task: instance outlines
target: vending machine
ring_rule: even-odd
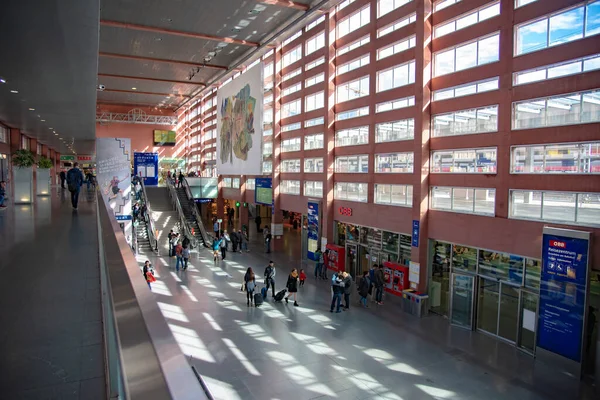
[[[398,296],[402,296],[402,291],[409,288],[409,269],[408,267],[390,262],[384,262],[384,272],[387,270],[391,271],[390,274],[390,280],[389,285],[385,285],[385,290],[388,292]]]
[[[325,263],[325,267],[330,270],[338,272],[345,271],[346,252],[344,247],[339,246],[332,244],[327,244],[326,248],[328,251],[328,255],[324,258]]]
[[[392,279],[394,271],[391,267],[391,263],[387,262],[383,262],[384,269],[383,267],[384,275],[384,282],[385,280],[384,286],[384,290],[388,292],[391,292],[392,286]]]

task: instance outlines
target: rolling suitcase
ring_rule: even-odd
[[[266,298],[268,294],[268,289],[267,287],[263,287],[260,292],[261,296],[262,294],[263,300],[266,299]]]
[[[256,307],[262,305],[263,301],[263,297],[261,293],[255,293],[254,296],[254,303]]]
[[[284,289],[275,294],[274,301],[278,302],[282,301],[286,293],[286,289]]]

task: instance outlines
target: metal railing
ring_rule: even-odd
[[[156,236],[156,232],[154,222],[152,216],[151,204],[150,203],[147,194],[145,184],[143,183],[143,179],[140,179],[140,183],[142,187],[142,191],[144,200],[146,207],[146,216],[145,220],[147,224],[148,237],[151,247],[153,251],[158,252],[158,240]]]
[[[186,191],[186,195],[191,207],[192,213],[198,225],[205,247],[211,247],[213,238],[209,235],[207,233],[204,226],[201,216],[195,203],[193,197],[188,181],[184,177],[184,186]]]
[[[199,373],[191,366],[179,346],[159,308],[153,293],[149,289],[137,262],[120,227],[102,196],[98,191],[97,198],[97,219],[105,356],[107,383],[107,398],[126,400],[161,400],[165,399],[182,400],[213,400]]]
[[[195,248],[198,246],[198,242],[195,236],[191,232],[191,228],[186,218],[182,208],[178,197],[177,192],[171,180],[167,179],[167,187],[169,191],[169,195],[172,203],[177,212],[179,219],[180,230],[183,232],[184,236],[189,238],[191,246],[191,248]]]

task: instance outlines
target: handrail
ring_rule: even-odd
[[[179,217],[180,227],[184,234],[184,236],[190,238],[191,247],[194,248],[198,246],[197,240],[195,236],[191,234],[191,229],[186,219],[182,208],[176,191],[171,181],[167,179],[167,185],[172,202],[176,210]]]
[[[138,264],[120,227],[100,192],[97,192],[97,217],[103,320],[108,383],[108,397],[126,400],[210,400],[211,396],[207,394],[199,376],[191,367],[160,310],[154,294],[149,290]]]
[[[158,251],[158,238],[157,240],[152,214],[151,205],[148,198],[145,185],[143,182],[143,179],[140,179],[140,183],[142,187],[142,191],[144,200],[146,207],[146,218],[145,218],[148,228],[148,236],[152,250],[156,252]]]
[[[208,235],[206,231],[200,214],[195,204],[188,181],[184,177],[184,185],[186,192],[186,194],[192,210],[192,213],[199,227],[200,231],[205,247],[212,247],[212,237]]]

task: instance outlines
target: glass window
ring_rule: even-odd
[[[319,198],[323,197],[323,182],[321,181],[305,181],[304,184],[304,196],[311,197],[319,197]]]
[[[413,0],[378,0],[378,18],[412,1]]]
[[[280,193],[285,194],[299,195],[300,193],[300,181],[298,180],[281,180],[280,183]]]
[[[295,100],[287,103],[282,104],[281,111],[281,118],[285,118],[293,116],[298,115],[302,112],[301,107],[301,102],[300,98]]]
[[[365,116],[369,114],[369,106],[346,111],[338,113],[335,116],[336,121],[338,121],[350,119]]]
[[[368,139],[369,131],[368,126],[364,126],[360,127],[352,128],[336,131],[335,136],[335,146],[337,147],[357,145],[368,144]]]
[[[325,57],[321,57],[305,65],[305,71],[311,70],[312,69],[320,65],[324,64],[325,60]]]
[[[307,88],[316,84],[320,83],[324,81],[324,73],[321,73],[314,76],[307,79],[306,78],[305,84],[305,88]]]
[[[286,159],[281,161],[281,172],[286,173],[299,173],[300,171],[300,159]]]
[[[271,124],[273,121],[273,109],[265,109],[263,113],[263,124]]]
[[[413,188],[412,185],[381,184],[375,184],[375,192],[374,196],[376,204],[383,204],[412,207]]]
[[[376,113],[384,112],[413,106],[415,105],[415,98],[416,97],[413,96],[404,98],[390,101],[379,103],[376,106]]]
[[[282,77],[282,82],[284,82],[297,76],[301,74],[302,70],[302,68],[299,68],[287,74]]]
[[[306,45],[306,54],[304,55],[308,55],[324,47],[325,45],[325,34],[326,33],[322,32],[307,40]]]
[[[404,51],[409,49],[415,47],[416,43],[416,36],[412,36],[402,40],[385,47],[377,50],[377,59],[379,60]]]
[[[21,149],[26,150],[30,150],[30,142],[29,138],[24,135],[21,135]]]
[[[246,190],[255,190],[255,178],[247,178],[246,181]]]
[[[440,76],[470,68],[477,66],[499,61],[499,34],[497,33],[491,36],[479,38],[475,41],[467,43],[461,44],[457,46],[434,54],[434,76]]]
[[[298,61],[302,58],[302,46],[297,46],[297,47],[290,51],[286,53],[282,56],[282,68],[285,68],[290,65]]]
[[[467,27],[483,21],[498,15],[500,15],[500,2],[495,2],[497,3],[487,5],[463,15],[451,21],[434,26],[434,38],[438,38],[445,35]]]
[[[483,133],[493,132],[497,132],[498,128],[498,106],[494,105],[477,109],[466,110],[462,110],[446,114],[440,114],[432,116],[433,128],[433,137],[455,136],[459,135]]]
[[[526,23],[516,27],[516,42],[515,55],[523,54],[566,43],[594,35],[600,33],[600,3],[588,1],[584,4],[574,8],[566,9],[550,15],[540,20]]]
[[[320,149],[324,148],[324,134],[320,133],[321,134],[308,135],[304,137],[304,149],[307,150]]]
[[[301,36],[302,35],[302,31],[301,30],[297,32],[293,34],[293,35],[286,39],[282,42],[282,46],[285,46]]]
[[[454,187],[431,187],[431,209],[494,216],[495,212],[495,189],[489,189]]]
[[[474,173],[495,174],[497,170],[497,148],[475,148],[473,149],[466,149],[442,151],[433,151],[431,158],[431,173]]]
[[[515,0],[515,8],[518,8],[533,2],[538,1],[536,0]]]
[[[282,125],[281,128],[281,132],[287,132],[299,129],[301,128],[301,122],[297,122],[297,123]]]
[[[273,75],[274,69],[274,64],[272,63],[268,63],[270,64],[266,64],[263,66],[263,70],[264,78],[267,78]]]
[[[415,61],[412,61],[377,73],[377,92],[379,92],[395,88],[414,83],[415,79]]]
[[[339,156],[335,158],[335,173],[368,173],[368,155],[351,155],[349,156]]]
[[[600,53],[592,56],[577,59],[555,64],[545,66],[529,70],[517,72],[513,74],[513,83],[516,85],[520,85],[539,81],[577,74],[600,69]]]
[[[558,126],[594,122],[600,121],[600,90],[567,94],[544,98],[521,101],[513,104],[512,127],[514,130],[519,129],[529,129],[547,126]]]
[[[433,101],[436,101],[466,96],[478,93],[480,93],[499,89],[499,78],[495,76],[495,78],[479,81],[457,86],[447,88],[434,91],[433,94]]]
[[[339,103],[369,95],[369,76],[364,76],[364,77],[342,84],[338,85],[336,88],[336,103],[340,104]]]
[[[529,288],[539,290],[540,285],[541,267],[541,261],[539,260],[526,258],[525,263],[525,286]]]
[[[234,188],[239,189],[240,187],[240,178],[233,178],[232,181],[232,188]]]
[[[282,89],[282,96],[286,96],[301,90],[302,86],[302,83],[300,82],[297,83],[291,86]]]
[[[315,110],[324,107],[324,92],[319,92],[314,94],[306,96],[305,99],[305,111],[307,112]]]
[[[479,274],[490,276],[498,280],[509,282],[519,285],[521,285],[523,281],[523,276],[524,260],[522,257],[505,253],[483,250],[479,250]]]
[[[268,174],[272,173],[272,161],[263,161],[263,163],[262,170],[263,174]]]
[[[403,120],[377,124],[376,127],[375,142],[377,143],[397,141],[414,139],[414,119],[407,119]]]
[[[272,136],[273,132],[273,130],[271,129],[265,129],[267,130],[263,130],[263,136]]]
[[[361,9],[342,20],[338,22],[336,30],[338,39],[366,25],[370,22],[370,5]]]
[[[337,67],[337,74],[338,76],[369,64],[370,62],[370,56],[371,55],[367,54],[341,65]]]
[[[324,123],[324,117],[319,117],[317,118],[316,118],[304,121],[304,126],[305,128],[314,126],[323,125]]]
[[[588,143],[572,143],[545,145],[519,146],[513,146],[511,149],[511,173],[532,174],[563,174],[567,173],[584,174],[596,174],[600,173],[600,142],[592,142]]]
[[[461,272],[460,271],[472,273],[476,273],[477,268],[478,254],[478,249],[459,245],[453,245],[452,258],[452,270]]]
[[[336,10],[338,12],[346,7],[351,4],[354,3],[355,0],[344,0],[337,5]]]
[[[294,138],[283,140],[281,142],[281,151],[282,153],[287,152],[300,151],[301,149],[301,138],[296,137],[298,138]]]
[[[273,152],[273,143],[269,141],[263,143],[263,148],[262,155],[266,157],[271,156]]]
[[[356,183],[336,182],[334,186],[334,198],[338,200],[344,200],[360,202],[368,202],[368,183]]]
[[[338,57],[351,51],[360,47],[364,46],[370,42],[370,37],[367,35],[347,45],[340,48],[336,51],[336,53]]]
[[[317,158],[305,158],[304,161],[304,172],[307,173],[323,173],[324,171],[324,164],[323,159],[324,158],[321,157]]]
[[[393,23],[382,28],[377,30],[377,37],[379,38],[397,30],[412,23],[416,22],[416,14],[415,13],[394,22]]]
[[[227,188],[231,188],[232,186],[232,178],[224,178],[223,177],[222,182],[223,187]]]
[[[397,153],[375,154],[375,173],[412,173],[414,166],[414,153],[410,152],[404,153]]]
[[[305,27],[305,32],[307,32],[318,25],[322,22],[325,21],[325,15],[323,15],[317,19],[309,24]]]

